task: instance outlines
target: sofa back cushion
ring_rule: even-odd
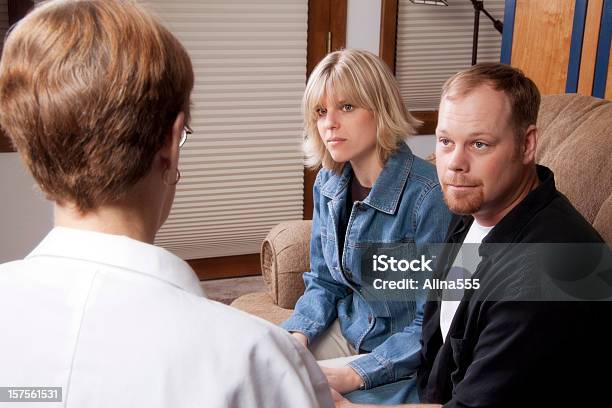
[[[591,97],[572,94],[543,96],[538,119],[539,134],[536,161],[552,169],[558,190],[565,194],[581,214],[594,226],[607,242],[612,242],[612,102]]]

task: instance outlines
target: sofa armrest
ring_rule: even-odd
[[[304,283],[301,275],[310,268],[309,256],[311,229],[311,221],[290,221],[280,223],[272,229],[262,243],[261,252],[261,268],[263,277],[274,303],[283,308],[293,309],[295,304],[304,291]]]

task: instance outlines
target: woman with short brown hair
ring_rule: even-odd
[[[179,179],[179,150],[188,135],[189,106],[194,77],[189,55],[175,37],[145,10],[130,0],[56,0],[42,3],[13,29],[6,41],[0,66],[0,122],[44,193],[55,203],[55,227],[27,258],[0,266],[0,327],[7,329],[0,337],[0,384],[28,387],[60,387],[44,394],[74,406],[151,407],[332,406],[325,378],[315,362],[285,331],[205,298],[195,273],[184,261],[153,244],[155,235],[168,216]]]

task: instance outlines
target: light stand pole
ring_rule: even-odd
[[[472,50],[472,65],[475,65],[477,62],[477,54],[478,44],[479,26],[480,12],[482,11],[492,22],[495,28],[499,33],[503,33],[503,23],[492,16],[490,14],[484,7],[484,2],[481,0],[471,0],[474,8],[475,17],[474,18],[473,45]]]

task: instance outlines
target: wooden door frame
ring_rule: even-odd
[[[379,55],[387,64],[393,73],[395,73],[396,43],[397,33],[398,0],[381,0],[381,13],[380,34]]]
[[[323,59],[328,52],[343,49],[346,45],[347,11],[347,0],[309,0],[308,25],[307,74],[308,78],[316,64]],[[312,192],[316,175],[318,171],[304,168],[303,220],[308,220],[312,219],[313,207],[313,199]],[[331,33],[331,40],[330,49],[328,50],[328,33]]]

